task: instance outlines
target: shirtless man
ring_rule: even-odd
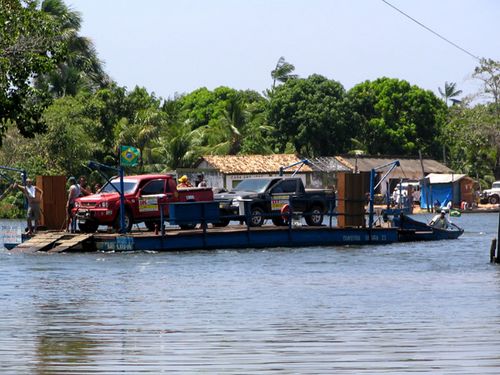
[[[34,233],[40,224],[40,218],[41,210],[40,205],[43,195],[43,191],[39,188],[34,185],[32,180],[28,178],[25,186],[15,184],[15,187],[22,191],[28,201],[27,221],[28,231],[28,236]],[[35,224],[33,228],[33,220]]]

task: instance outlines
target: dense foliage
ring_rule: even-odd
[[[33,0],[0,0],[0,7],[0,145],[6,129],[10,124],[15,124],[23,136],[31,136],[41,132],[45,129],[41,120],[42,112],[50,102],[50,97],[46,91],[35,88],[32,84],[33,79],[54,69],[56,63],[61,55],[64,45],[58,37],[60,25],[51,17],[37,8],[37,2]]]
[[[368,81],[357,85],[349,91],[349,101],[353,118],[353,125],[356,129],[355,139],[369,155],[417,155],[419,150],[430,156],[437,157],[440,151],[440,134],[445,121],[446,108],[443,102],[430,91],[426,91],[403,80],[385,78],[381,78],[372,82]]]
[[[331,155],[344,152],[348,150],[353,128],[347,127],[347,111],[344,88],[340,83],[318,75],[313,75],[305,79],[289,79],[282,85],[275,89],[269,100],[269,110],[268,114],[269,124],[275,129],[273,143],[277,152],[285,152],[287,143],[291,143],[295,152],[307,156]]]

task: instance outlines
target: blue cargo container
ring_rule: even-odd
[[[219,213],[219,202],[209,201],[207,202],[185,202],[171,203],[169,206],[169,223],[173,225],[199,224],[202,223],[215,223],[220,220]]]

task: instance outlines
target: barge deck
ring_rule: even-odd
[[[45,252],[49,253],[66,252],[117,251],[173,251],[231,249],[314,246],[386,244],[398,241],[398,228],[338,228],[326,226],[314,227],[303,226],[299,228],[267,226],[252,228],[242,225],[236,225],[223,228],[198,229],[186,230],[167,230],[164,235],[143,231],[137,231],[124,234],[99,232],[92,234],[75,234],[60,232],[42,232],[14,247],[11,251],[17,253],[28,253]]]

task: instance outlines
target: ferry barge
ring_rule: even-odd
[[[243,202],[243,213],[235,217],[221,217],[218,201],[192,202],[177,202],[169,203],[169,216],[166,220],[160,216],[160,228],[156,226],[147,231],[137,230],[128,231],[123,216],[119,233],[96,232],[91,233],[42,232],[31,238],[24,238],[19,245],[11,244],[12,252],[28,252],[113,251],[169,251],[258,248],[319,246],[340,246],[376,244],[387,244],[397,242],[408,241],[457,239],[464,231],[460,228],[438,229],[411,219],[400,212],[391,212],[391,219],[381,211],[376,221],[374,208],[375,168],[370,175],[370,198],[368,202],[368,213],[365,212],[365,198],[361,188],[360,174],[344,174],[339,180],[338,208],[333,203],[325,214],[329,224],[305,226],[301,219],[307,214],[300,212],[293,212],[291,200],[289,211],[271,215],[286,215],[280,217],[288,224],[281,226],[252,226],[252,215]],[[240,225],[221,227],[216,224],[229,220],[240,220]],[[397,161],[391,164],[386,176],[395,166],[399,165]],[[336,226],[333,225],[333,217],[336,217]],[[165,222],[170,223],[169,228],[165,227]],[[179,228],[198,228],[180,230]],[[241,225],[242,221],[249,225]]]

